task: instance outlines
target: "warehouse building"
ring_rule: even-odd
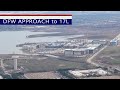
[[[102,44],[103,45],[107,44],[107,40],[94,40],[93,39],[92,44]]]
[[[65,56],[72,57],[74,56],[73,51],[72,49],[65,49],[64,54]]]
[[[101,44],[87,44],[86,47],[89,47],[87,48],[92,47],[100,48],[101,46]]]
[[[74,49],[73,51],[74,57],[79,57],[87,54],[88,52],[87,53],[87,48],[82,48],[80,49]]]
[[[102,44],[89,44],[86,46],[88,50],[88,54],[93,54],[94,53],[98,50],[100,50],[98,49],[102,47]]]
[[[87,44],[84,48],[76,49],[65,49],[64,54],[65,56],[72,57],[80,57],[85,56],[89,54],[92,54],[99,50],[100,47],[101,49],[101,44]]]
[[[84,56],[88,54],[88,52],[87,48],[83,48],[79,49],[65,49],[64,54],[65,56],[74,57],[79,57]]]
[[[114,46],[118,45],[118,40],[114,39],[110,41],[110,46]]]
[[[96,47],[91,47],[87,48],[88,50],[88,54],[92,54],[96,52]]]
[[[46,45],[45,44],[45,48],[62,48],[64,45],[64,43],[60,42],[53,42],[55,43],[50,43]]]

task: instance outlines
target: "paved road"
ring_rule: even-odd
[[[107,45],[105,46],[92,56],[91,57],[87,59],[87,62],[96,66],[100,66],[100,65],[92,61],[93,58],[95,57],[106,48],[107,48]]]
[[[92,56],[91,57],[87,59],[87,62],[91,64],[96,66],[100,66],[100,65],[92,61],[93,59],[94,58],[101,52],[106,48],[107,48],[108,45],[105,46]],[[120,34],[119,34],[113,39],[118,39],[119,41],[120,37]]]
[[[55,58],[59,58],[59,56],[57,56],[49,54],[44,55],[50,57]]]

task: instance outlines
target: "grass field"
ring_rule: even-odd
[[[75,68],[80,69],[84,69],[95,68],[95,67],[85,62],[87,61],[83,60],[79,59],[81,58],[77,58],[74,62],[74,59],[68,60],[70,59],[65,60],[47,57],[43,57],[41,56],[38,58],[34,59],[30,58],[32,59],[22,59],[18,60],[18,67],[22,66],[23,67],[24,67],[26,72],[34,72],[49,71],[55,71],[61,69],[73,69]],[[13,69],[13,60],[6,60],[3,62],[7,65],[6,68],[11,69]]]
[[[120,67],[120,46],[109,46],[99,54],[95,59],[95,61],[100,62],[105,64],[114,65],[119,65]]]

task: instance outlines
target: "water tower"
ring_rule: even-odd
[[[20,57],[15,55],[13,56],[12,57],[13,61],[14,59],[14,70],[17,70],[17,59]]]
[[[3,59],[0,58],[1,60],[0,64],[1,62],[1,68],[4,68]]]

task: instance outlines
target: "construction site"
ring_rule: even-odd
[[[24,45],[20,46],[22,51],[25,53],[23,54],[17,54],[1,55],[0,65],[1,71],[0,69],[0,73],[3,77],[4,78],[9,79],[7,78],[13,79],[11,78],[24,79],[67,79],[71,78],[72,80],[73,78],[75,79],[95,77],[105,76],[109,76],[113,75],[113,72],[112,72],[102,65],[97,65],[89,60],[91,58],[96,54],[102,49],[107,46],[115,47],[113,46],[119,45],[119,34],[117,37],[112,40],[104,39],[105,40],[98,39],[90,40],[86,38],[82,39],[74,39],[66,41],[48,42],[36,43],[28,45]]]
[[[7,25],[5,26],[1,25],[0,28],[0,42],[1,40],[0,49],[0,79],[120,79],[120,33],[120,29],[119,31],[120,25],[120,13],[113,14],[107,13],[104,12],[100,14],[97,12],[91,12],[91,13],[86,11],[86,14],[81,12],[77,12],[77,14],[73,16],[73,25],[67,26],[38,26],[40,25],[34,26],[32,25],[28,26],[20,25],[22,26],[15,25],[11,26]]]

